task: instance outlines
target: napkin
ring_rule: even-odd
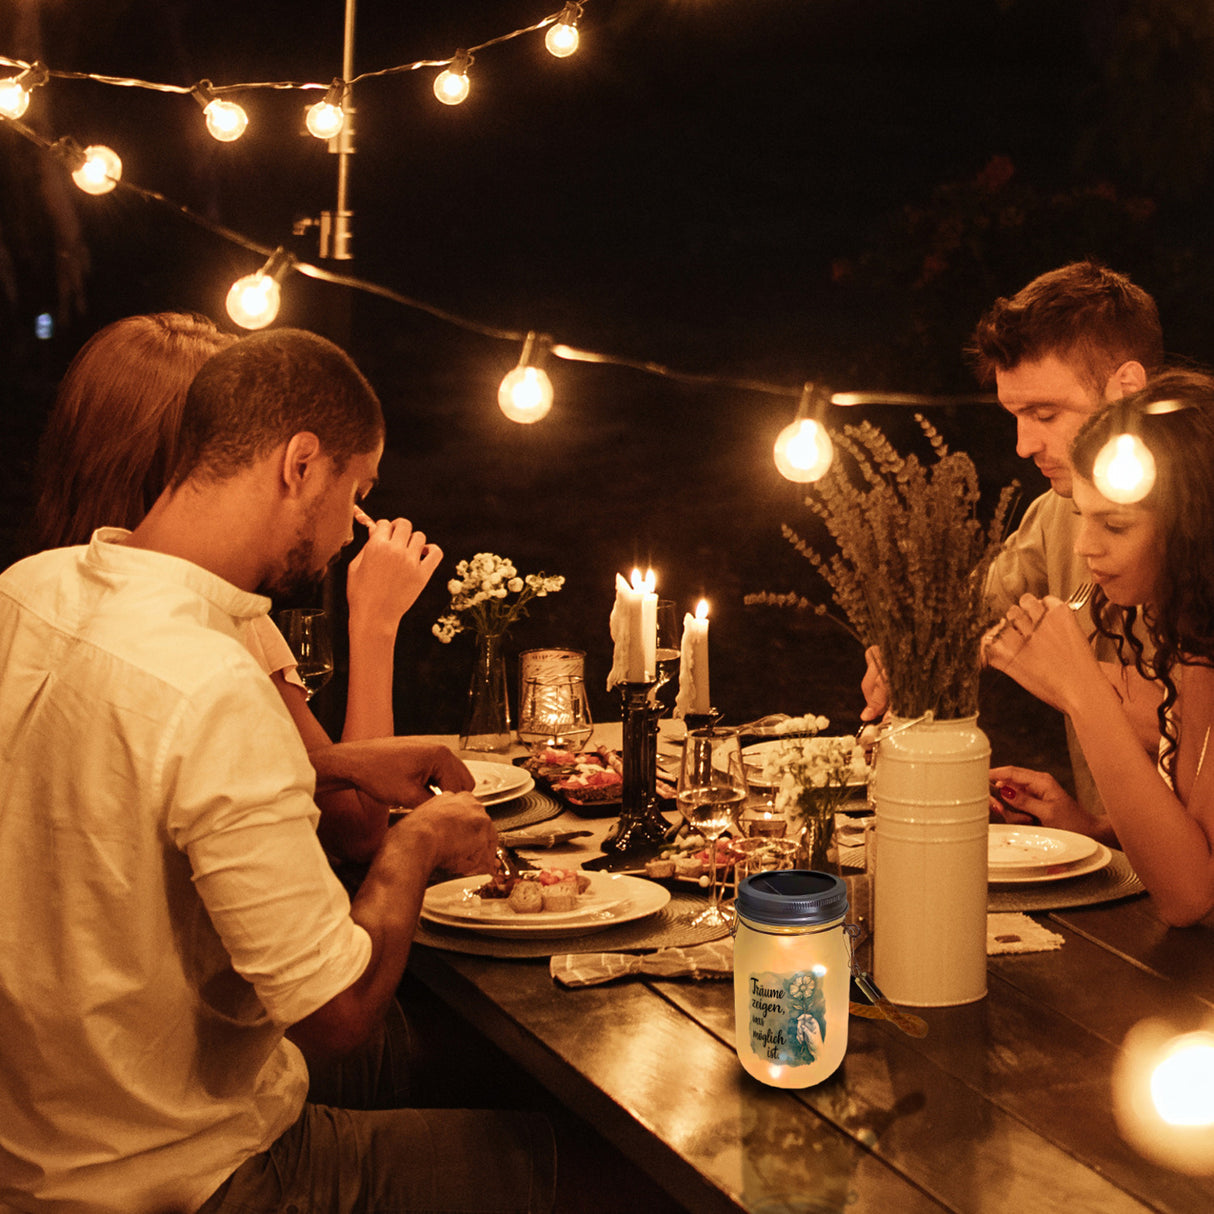
[[[733,967],[732,938],[725,939],[685,948],[667,947],[645,955],[618,953],[590,953],[555,955],[551,957],[550,972],[555,981],[567,987],[578,987],[599,984],[634,974],[643,974],[660,977],[690,977],[698,980],[732,978]]]
[[[987,954],[1021,953],[1053,950],[1061,947],[1064,942],[1063,937],[1031,919],[1028,915],[1017,912],[988,913],[987,922]]]

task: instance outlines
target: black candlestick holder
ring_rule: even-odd
[[[643,682],[625,682],[622,692],[622,789],[621,814],[616,826],[602,844],[605,853],[624,854],[648,849],[661,842],[670,827],[660,811],[656,791],[656,768],[658,721],[663,707],[650,701],[650,694],[657,680]]]

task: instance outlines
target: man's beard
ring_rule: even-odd
[[[311,538],[300,538],[296,545],[288,551],[284,566],[268,576],[258,588],[258,593],[275,598],[289,599],[318,588],[333,562],[321,569],[316,569],[315,546]]]

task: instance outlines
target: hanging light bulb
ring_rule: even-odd
[[[293,256],[280,247],[274,253],[261,270],[238,279],[229,290],[226,300],[226,310],[234,322],[244,328],[252,330],[264,328],[274,320],[279,310],[281,299],[280,282],[293,263]]]
[[[122,173],[122,162],[113,150],[103,145],[90,145],[83,150],[83,160],[72,172],[72,179],[82,191],[94,195],[101,195],[113,191]]]
[[[462,103],[469,95],[470,83],[467,73],[469,67],[473,61],[471,55],[460,49],[453,58],[450,66],[439,74],[435,79],[433,87],[435,95],[439,101],[447,105],[456,105]]]
[[[305,123],[309,132],[318,139],[327,140],[335,138],[342,130],[345,120],[345,116],[342,104],[346,87],[345,82],[339,78],[335,78],[327,91],[324,99],[307,108],[305,115]]]
[[[813,385],[808,383],[803,388],[796,419],[779,433],[773,449],[774,461],[779,472],[788,480],[799,483],[807,483],[819,480],[825,474],[833,459],[833,445],[825,426],[819,418],[807,416],[813,397]],[[823,396],[822,409],[830,398]]]
[[[15,76],[0,80],[0,116],[14,120],[20,119],[28,107],[33,88],[45,83],[49,76],[46,68],[38,61]]]
[[[237,103],[216,97],[210,80],[202,80],[194,88],[191,93],[202,107],[207,130],[216,141],[231,142],[241,137],[248,125],[247,112]]]
[[[1155,460],[1142,439],[1129,431],[1112,437],[1098,453],[1093,465],[1093,483],[1100,493],[1109,500],[1121,504],[1135,503],[1144,499],[1153,487],[1156,476]]]
[[[563,58],[573,54],[577,50],[579,42],[577,23],[582,14],[581,5],[577,3],[567,3],[554,24],[549,27],[545,36],[545,46],[554,57]]]
[[[503,378],[498,394],[499,406],[507,418],[522,425],[537,422],[548,413],[553,402],[553,390],[551,382],[542,366],[550,339],[538,337],[535,332],[528,332],[518,365]]]

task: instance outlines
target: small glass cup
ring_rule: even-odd
[[[524,685],[520,701],[518,731],[519,740],[536,752],[544,748],[561,749],[577,752],[584,748],[594,731],[584,679],[576,675],[555,675],[528,679]]]

